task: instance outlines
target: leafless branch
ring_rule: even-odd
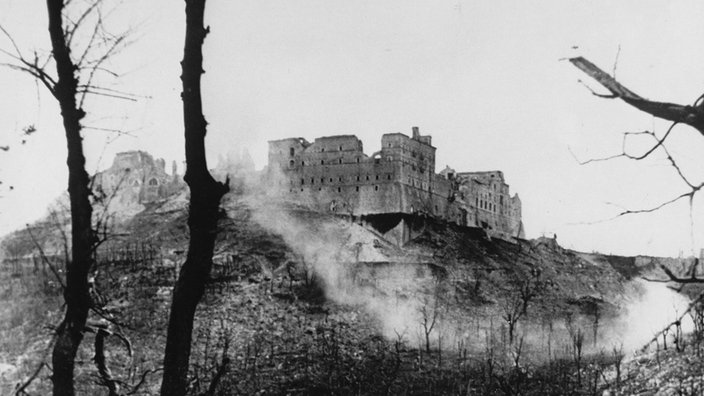
[[[37,377],[43,368],[48,366],[46,363],[46,359],[48,355],[49,351],[51,351],[56,340],[56,334],[54,334],[51,339],[47,347],[44,351],[40,363],[36,369],[30,377],[22,383],[17,385],[13,395],[17,396],[22,395],[27,395],[26,389]]]
[[[573,65],[595,80],[610,92],[614,98],[619,98],[636,108],[657,117],[679,123],[683,123],[692,126],[704,136],[704,104],[698,100],[694,106],[682,105],[672,103],[651,101],[644,98],[638,95],[621,84],[611,76],[583,57],[576,57],[568,59]]]
[[[42,360],[36,369],[30,377],[23,383],[18,385],[17,389],[15,390],[14,395],[18,396],[19,395],[27,395],[27,392],[25,390],[37,377],[41,371],[46,365],[45,361]]]
[[[65,285],[58,271],[47,257],[44,252],[43,248],[39,244],[33,234],[29,225],[26,225],[26,228],[35,246],[39,251],[43,262],[47,265],[55,276],[60,285],[63,291],[65,289]]]
[[[582,85],[587,89],[595,96],[602,98],[609,99],[613,99],[618,97],[618,96],[611,94],[603,94],[599,93],[594,90],[588,85],[583,81],[580,79],[578,79],[578,83]]]
[[[17,55],[15,56],[18,58],[22,58],[22,55],[20,50],[19,47],[14,39],[5,28],[0,25],[0,30],[10,41]]]
[[[612,73],[614,80],[616,77],[616,73],[619,57],[621,51],[621,47],[619,43],[613,66]]]
[[[153,369],[145,370],[142,374],[139,382],[133,386],[132,387],[131,391],[125,394],[127,395],[132,395],[138,392],[141,386],[145,383],[146,379],[149,374],[153,374],[163,370],[163,368],[157,368]]]
[[[98,370],[102,383],[109,389],[109,396],[119,396],[119,385],[112,376],[111,371],[107,365],[104,349],[105,338],[112,333],[105,328],[101,327],[96,329],[96,334],[94,344],[95,350],[94,361]]]
[[[72,42],[76,32],[82,25],[82,23],[102,2],[102,0],[95,1],[88,7],[84,11],[75,22],[71,20],[71,27],[67,29],[65,35],[68,48],[72,48]],[[66,5],[68,5],[68,1]]]
[[[653,207],[645,209],[631,210],[627,210],[623,211],[615,216],[613,217],[615,218],[630,214],[649,213],[654,212],[662,208],[672,204],[684,198],[693,196],[704,184],[697,187],[696,190],[690,191],[679,195],[671,199]]]
[[[648,131],[643,131],[639,133],[624,133],[624,136],[622,144],[622,151],[624,155],[633,160],[641,160],[646,158],[657,149],[662,146],[665,140],[669,135],[678,122],[673,122],[663,137],[660,139],[656,136],[654,132]],[[638,156],[635,156],[627,154],[626,151],[627,136],[634,135],[638,134],[645,134],[651,136],[656,140],[656,144],[643,154]]]
[[[697,298],[690,303],[683,313],[679,316],[673,321],[668,324],[661,330],[655,333],[654,337],[647,342],[643,347],[642,350],[644,350],[650,345],[658,340],[662,334],[666,334],[673,326],[679,326],[683,318],[693,309],[700,303],[704,300],[704,293],[701,293]]]
[[[612,160],[618,158],[624,157],[623,153],[612,155],[606,157],[594,158],[587,160],[583,161],[578,158],[571,149],[571,148],[568,147],[568,149],[575,160],[580,165],[584,165],[596,162],[600,162]]]

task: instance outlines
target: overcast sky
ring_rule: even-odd
[[[616,76],[633,91],[652,99],[691,104],[704,90],[704,2],[698,1],[378,1],[282,1],[208,1],[206,18],[211,28],[205,47],[204,104],[209,125],[208,148],[213,167],[218,155],[246,146],[259,168],[266,164],[267,140],[296,136],[308,138],[338,134],[357,134],[369,154],[379,149],[381,134],[395,131],[410,134],[412,125],[431,135],[437,149],[436,172],[448,165],[459,171],[502,170],[512,190],[521,196],[527,237],[556,234],[561,245],[580,250],[619,254],[690,255],[704,245],[703,197],[694,200],[693,228],[686,200],[655,213],[608,220],[622,210],[652,207],[685,191],[684,185],[662,156],[637,163],[619,160],[580,166],[574,156],[584,160],[621,152],[621,132],[652,130],[663,134],[669,125],[633,109],[622,102],[594,97],[578,80],[594,85],[562,57],[582,55],[611,73],[618,55]],[[115,152],[138,148],[170,161],[184,159],[179,78],[184,32],[183,1],[127,0],[110,16],[113,29],[131,27],[133,44],[108,65],[123,76],[113,87],[142,96],[135,102],[90,98],[86,125],[132,131],[119,137],[104,131],[85,131],[89,172],[108,167]],[[65,142],[56,103],[27,76],[0,69],[0,145],[11,145],[9,152],[0,151],[0,233],[8,232],[42,215],[48,203],[66,187]],[[0,22],[24,49],[44,51],[49,47],[44,1],[0,0]],[[672,151],[683,163],[684,171],[699,183],[704,177],[704,138],[684,125],[672,133]],[[39,130],[23,145],[19,143],[22,127],[33,123]],[[3,38],[0,46],[9,50],[9,42]]]

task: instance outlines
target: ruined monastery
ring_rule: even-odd
[[[117,153],[110,168],[96,174],[93,183],[93,189],[107,195],[114,194],[116,199],[121,203],[134,203],[143,204],[163,199],[183,188],[184,184],[177,172],[176,162],[172,162],[172,171],[169,175],[165,169],[165,161],[160,158],[155,160],[149,153],[137,150]]]
[[[482,228],[490,235],[509,240],[524,236],[521,218],[521,202],[517,194],[511,196],[502,171],[472,172],[458,172],[448,167],[439,173],[435,174],[435,157],[436,147],[432,146],[431,135],[421,135],[417,127],[413,127],[411,137],[401,133],[384,134],[381,139],[381,149],[370,156],[364,154],[362,141],[353,135],[341,135],[316,138],[312,143],[301,137],[269,141],[267,175],[283,198],[318,211],[329,211],[361,218],[391,221],[382,231],[397,229],[395,238],[400,244],[408,240],[413,232],[412,222],[414,217],[430,216],[463,226]]]

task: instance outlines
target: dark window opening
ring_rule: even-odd
[[[360,162],[360,158],[358,158],[360,157],[356,158],[356,162],[359,163]]]
[[[311,184],[314,184],[314,178],[311,178]]]
[[[305,162],[303,160],[301,163],[301,166],[305,166]]]
[[[325,148],[323,148],[325,147],[321,148],[321,152],[325,152]]]
[[[380,158],[376,158],[374,159],[375,163],[375,164],[379,164],[380,162]]]
[[[305,180],[303,179],[301,179],[301,185],[304,185],[305,184]]]
[[[339,147],[339,151],[342,151],[343,150],[343,146],[341,144]]]
[[[321,160],[320,163],[322,165],[324,165],[324,160]]]
[[[295,165],[295,164],[294,160],[290,160],[289,162],[289,166],[292,167],[296,166]]]
[[[295,150],[292,146],[289,151],[289,155],[292,156],[294,156],[295,152]]]
[[[391,180],[391,174],[388,174],[387,176],[387,180]]]
[[[374,186],[375,191],[378,191],[379,187],[378,186]]]
[[[359,186],[356,186],[355,190],[358,192],[359,192]]]
[[[338,180],[340,182],[342,182],[343,179],[341,178],[343,177],[339,177]]]
[[[320,181],[322,185],[324,182],[324,178],[321,178]]]
[[[339,159],[339,164],[342,164],[342,158]]]
[[[340,192],[341,192],[341,187],[338,187],[337,191]]]
[[[366,179],[368,182],[369,179],[369,175],[366,175]]]
[[[148,184],[151,186],[156,186],[158,185],[158,181],[154,178],[150,179]]]
[[[356,177],[356,181],[360,181],[360,177],[358,174]]]
[[[375,178],[377,180],[379,180],[379,175],[376,175]]]

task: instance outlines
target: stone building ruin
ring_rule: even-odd
[[[155,160],[149,153],[137,150],[117,153],[110,168],[96,174],[93,183],[93,189],[107,196],[113,196],[120,204],[129,204],[133,203],[144,204],[164,199],[183,188],[182,178],[177,174],[176,162],[172,162],[172,170],[170,175],[165,171],[165,161],[160,158]]]
[[[411,137],[401,133],[382,134],[380,150],[369,156],[364,153],[362,141],[353,135],[341,135],[316,138],[312,143],[301,137],[269,141],[268,166],[267,174],[281,197],[318,211],[329,211],[356,217],[365,217],[396,214],[401,222],[408,221],[409,216],[430,216],[463,226],[483,228],[491,235],[510,240],[514,237],[523,237],[521,218],[521,202],[517,195],[510,196],[502,171],[480,172],[456,172],[448,167],[439,174],[435,173],[435,149],[430,135],[421,135],[418,127],[413,127]],[[404,225],[397,238],[401,242],[408,240],[411,231]]]

